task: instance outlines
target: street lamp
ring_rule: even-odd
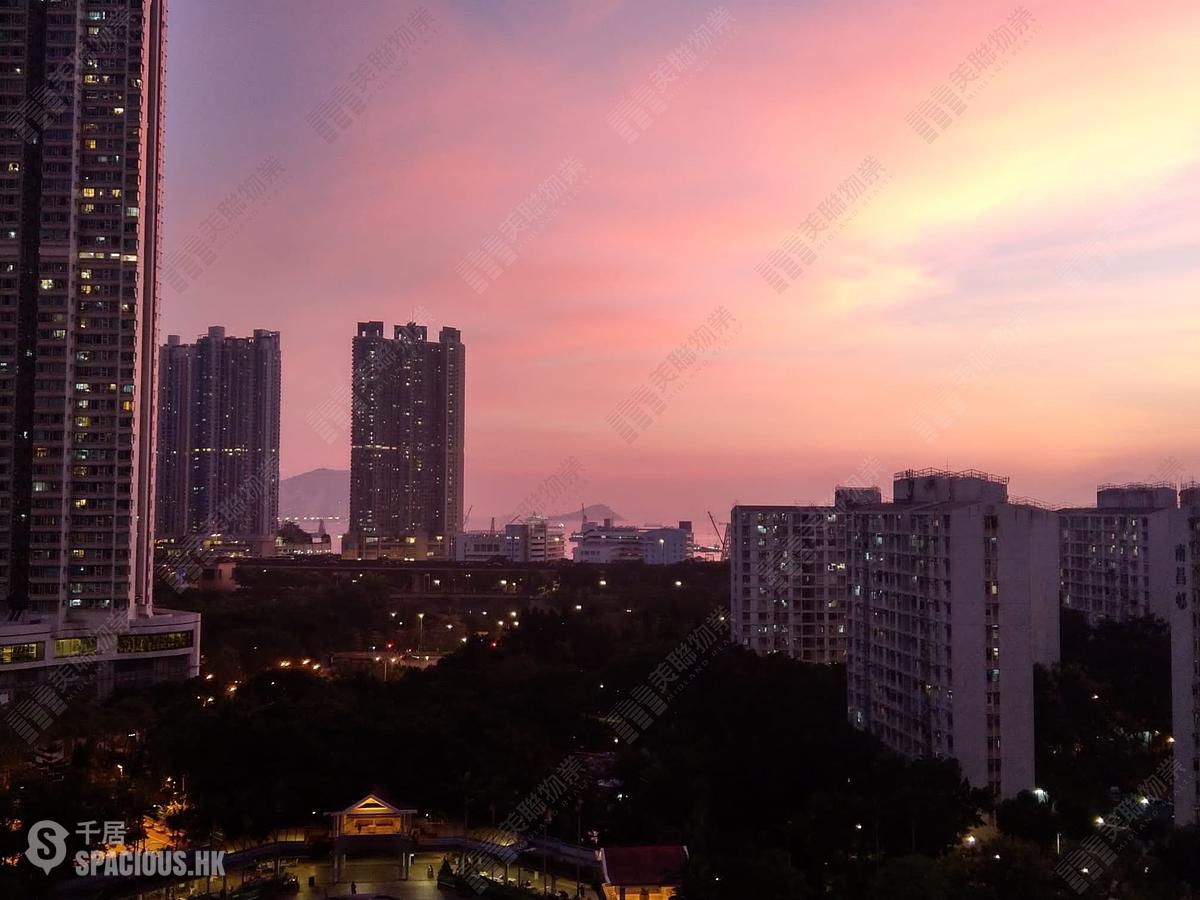
[[[583,799],[581,797],[576,800],[577,824],[576,851],[581,847],[581,819],[583,804]],[[579,857],[577,853],[576,858],[576,898],[582,898],[581,869]]]
[[[422,612],[418,614],[418,650],[421,649],[423,634],[423,621],[425,614]]]

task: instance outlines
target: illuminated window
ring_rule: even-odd
[[[182,649],[188,648],[193,645],[194,633],[190,631],[183,631],[143,635],[127,634],[118,634],[117,653],[135,653]]]
[[[81,509],[86,507],[88,502],[86,498],[79,498],[74,501],[74,506]]]
[[[92,198],[96,196],[96,192],[94,188],[87,187],[82,189],[82,197]]]
[[[71,657],[89,654],[94,654],[97,650],[97,637],[81,637],[77,638],[57,639],[55,643],[55,657]]]
[[[44,642],[31,642],[14,644],[0,645],[0,664],[9,664],[21,662],[39,661],[44,659],[45,647]]]
[[[49,290],[53,289],[54,285],[54,279],[41,279],[40,285],[43,290]]]

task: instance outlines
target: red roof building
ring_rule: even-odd
[[[667,846],[619,847],[603,848],[600,853],[606,900],[666,900],[675,896],[684,878],[688,863],[688,852],[686,846],[672,845]]]

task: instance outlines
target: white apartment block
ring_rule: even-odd
[[[1175,486],[1164,483],[1148,484],[1101,485],[1097,491],[1096,507],[1059,509],[1062,607],[1084,612],[1092,624],[1105,619],[1122,620],[1152,614],[1170,622],[1176,591],[1176,569],[1174,552],[1181,529],[1186,530],[1186,511],[1179,507]]]
[[[1176,534],[1171,553],[1175,582],[1169,620],[1171,625],[1174,776],[1174,809],[1176,827],[1200,821],[1200,487],[1193,483],[1180,491],[1181,507],[1185,509],[1184,524]]]
[[[880,503],[879,489],[837,488],[833,506],[787,506],[737,505],[731,511],[730,538],[731,620],[733,641],[758,653],[782,653],[799,661],[821,664],[846,662],[846,524],[848,511],[855,503]]]
[[[1004,798],[1034,787],[1033,667],[1057,662],[1059,649],[1059,580],[1057,518],[1052,510],[1008,500],[1007,479],[972,471],[907,470],[894,476],[894,502],[851,508],[847,525],[848,636],[847,653],[848,713],[852,725],[872,733],[906,757],[956,758],[970,783]]]

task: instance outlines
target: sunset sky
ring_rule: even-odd
[[[171,4],[168,52],[166,255],[207,242],[185,279],[165,280],[161,331],[191,338],[212,324],[283,332],[282,474],[349,465],[349,434],[313,427],[314,410],[329,410],[349,379],[351,337],[359,319],[458,326],[467,346],[466,501],[474,528],[513,509],[570,455],[580,460],[587,482],[553,499],[551,513],[603,501],[634,521],[727,519],[730,504],[830,501],[833,484],[872,471],[890,495],[890,473],[904,467],[977,468],[1012,476],[1012,492],[1057,503],[1087,501],[1098,482],[1200,477],[1200,215],[1200,4],[1057,1],[1016,3],[870,2],[468,2],[425,2],[435,29],[356,87],[348,122],[322,136],[310,118],[419,7],[399,0],[183,0]],[[565,165],[578,180],[509,245],[514,256],[474,285],[460,267]],[[790,235],[804,236],[814,216],[826,223],[801,274],[776,291],[755,268]],[[609,416],[640,389],[660,397],[628,441]],[[228,205],[271,159],[280,171],[268,192]],[[943,86],[957,99],[939,115],[909,116]],[[696,336],[720,307],[732,315],[711,345]],[[840,195],[847,208],[827,217],[828,197]]]

